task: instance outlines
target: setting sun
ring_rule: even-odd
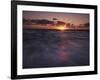
[[[63,31],[67,29],[65,26],[61,26],[57,27],[57,29]]]

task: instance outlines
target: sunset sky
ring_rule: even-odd
[[[44,19],[48,20],[53,21],[53,18],[56,18],[58,20],[66,23],[70,23],[76,25],[87,23],[89,22],[89,14],[77,13],[69,13],[65,12],[67,13],[57,12],[47,12],[33,11],[23,11],[23,18],[26,19],[32,19],[30,20],[34,19],[32,20]]]

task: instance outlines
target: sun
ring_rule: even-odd
[[[66,30],[66,26],[61,25],[63,26],[58,26],[57,29],[62,31]]]

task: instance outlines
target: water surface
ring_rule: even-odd
[[[64,31],[48,30],[30,30],[24,29],[23,32],[23,68],[38,68],[53,67],[76,66],[84,66],[89,65],[89,31]]]

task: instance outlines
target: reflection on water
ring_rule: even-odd
[[[87,31],[52,31],[46,30],[48,31],[44,30],[23,30],[23,68],[37,68],[50,67],[54,67],[71,66],[82,66],[89,65],[89,32]]]

